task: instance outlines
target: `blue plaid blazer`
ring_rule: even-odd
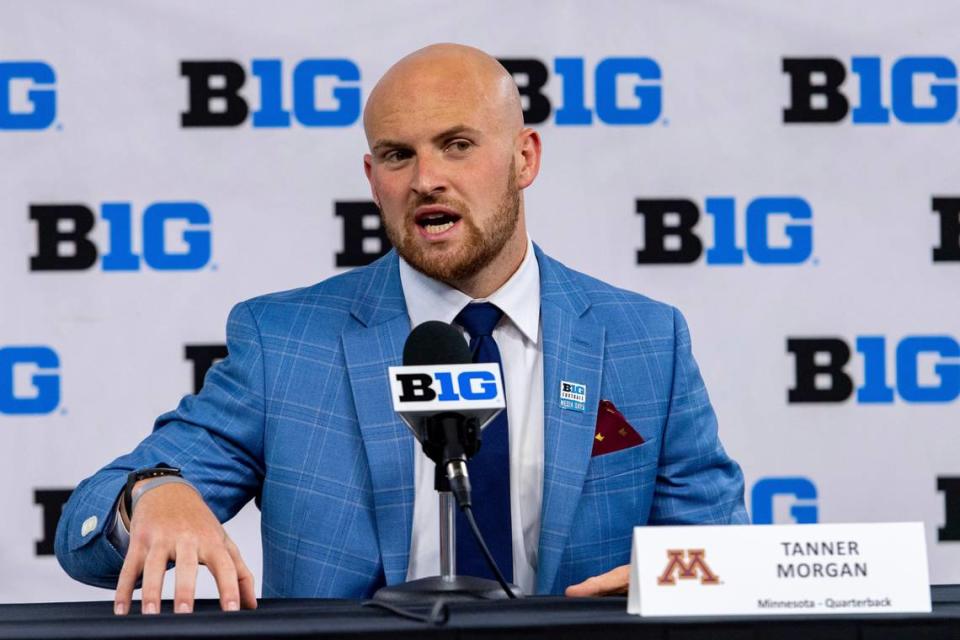
[[[374,263],[306,288],[263,296],[239,304],[231,311],[227,328],[228,357],[211,368],[199,395],[185,397],[176,409],[159,417],[152,433],[133,452],[117,459],[78,486],[64,509],[56,537],[56,556],[69,575],[86,583],[114,589],[123,559],[104,534],[129,471],[164,463],[181,468],[219,519],[225,522],[253,497],[261,508],[264,597],[367,597],[382,585],[405,581],[413,518],[415,440],[392,410],[386,367],[399,364],[410,325],[400,282],[397,255],[393,251]],[[544,374],[545,469],[536,592],[561,593],[566,586],[629,562],[632,527],[645,524],[746,523],[741,470],[725,453],[718,439],[716,419],[692,353],[686,324],[677,309],[567,269],[535,248],[540,270]],[[609,398],[646,441],[639,446],[591,458],[599,400]],[[560,380],[585,384],[588,411],[580,412],[559,408]]]

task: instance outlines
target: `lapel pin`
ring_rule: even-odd
[[[585,411],[587,389],[585,385],[576,382],[560,381],[560,408],[581,412]]]

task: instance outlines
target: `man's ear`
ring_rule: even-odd
[[[542,148],[539,134],[531,128],[524,128],[518,136],[516,152],[516,161],[518,188],[523,189],[532,184],[539,172]]]

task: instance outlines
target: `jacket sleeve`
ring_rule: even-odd
[[[250,302],[238,304],[231,312],[227,324],[228,357],[210,368],[200,394],[184,397],[176,409],[157,418],[152,433],[130,453],[117,458],[78,486],[64,507],[56,532],[55,551],[60,564],[70,576],[84,583],[114,589],[124,559],[107,538],[116,503],[130,471],[165,464],[180,468],[185,478],[197,488],[207,504],[221,522],[228,520],[252,497],[259,493],[264,474],[264,445],[265,405],[263,352],[259,330]]]
[[[688,327],[681,313],[674,308],[674,364],[671,393],[650,520],[650,524],[749,524],[743,498],[744,482],[740,467],[726,453],[719,440],[717,419],[708,397],[707,391],[692,353]]]

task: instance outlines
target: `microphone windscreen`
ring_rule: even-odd
[[[403,366],[417,366],[443,364],[468,364],[472,362],[472,355],[462,333],[452,325],[439,321],[428,321],[417,326],[412,330],[405,343],[403,354]]]

